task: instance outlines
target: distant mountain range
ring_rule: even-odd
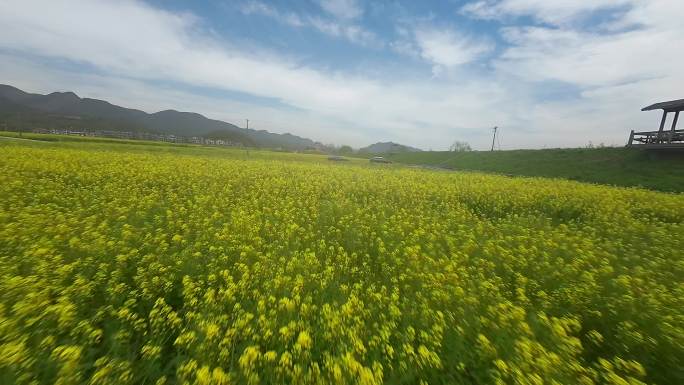
[[[423,150],[416,148],[395,143],[391,142],[379,142],[369,146],[359,149],[359,152],[377,154],[395,153],[408,152],[419,152]]]
[[[78,130],[99,131],[107,130],[114,131],[144,132],[191,137],[198,136],[209,138],[223,139],[250,146],[299,150],[323,147],[320,143],[290,134],[277,134],[266,131],[241,128],[233,124],[222,121],[210,119],[196,113],[167,110],[149,114],[143,111],[121,107],[102,100],[86,98],[81,98],[73,92],[56,92],[45,95],[28,93],[8,85],[0,85],[0,129],[7,128],[33,129],[37,128],[50,129],[65,129],[70,128]]]

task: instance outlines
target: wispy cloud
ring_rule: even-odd
[[[360,9],[357,16],[350,4],[355,3],[351,2],[340,1],[338,5],[336,1],[322,2],[326,4],[334,18],[325,18],[318,15],[304,14],[282,11],[277,8],[259,1],[250,1],[242,5],[241,10],[245,15],[259,15],[271,18],[283,24],[298,28],[311,28],[326,35],[336,38],[342,38],[354,43],[366,46],[380,47],[383,44],[376,34],[353,22],[360,14]]]
[[[339,19],[350,20],[359,18],[363,13],[363,9],[357,0],[318,0],[318,4],[328,13]]]
[[[399,38],[390,43],[390,47],[394,52],[417,59],[422,59],[433,66],[433,74],[438,75],[459,66],[477,61],[494,50],[495,46],[492,40],[486,37],[476,37],[449,26],[437,26],[428,21],[420,20],[416,21],[405,21],[396,28]]]
[[[468,3],[461,7],[461,13],[474,17],[484,19],[500,19],[523,16],[531,16],[537,21],[556,25],[568,23],[579,17],[586,16],[598,10],[607,9],[613,9],[634,4],[636,0],[565,0],[561,1],[539,0],[476,0]]]
[[[296,27],[303,27],[307,25],[298,14],[291,12],[282,12],[270,5],[257,1],[249,1],[241,5],[240,8],[243,14],[250,15],[257,15],[266,16],[277,20],[282,23]]]
[[[463,34],[456,30],[451,29],[419,28],[414,31],[415,41],[420,51],[422,57],[438,65],[446,67],[452,67],[471,62],[479,58],[493,49],[493,43],[485,39],[477,38],[473,38]]]

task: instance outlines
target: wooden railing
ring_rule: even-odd
[[[684,143],[684,129],[679,130],[668,130],[658,131],[636,132],[632,130],[629,139],[628,145],[639,144],[657,144],[680,143]]]

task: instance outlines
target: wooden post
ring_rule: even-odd
[[[680,111],[676,111],[675,114],[672,124],[671,129],[670,136],[668,142],[670,144],[674,136],[679,114]]]
[[[661,140],[662,134],[666,120],[666,119],[668,112],[664,110],[663,109],[663,114],[656,139],[655,143],[659,143]]]
[[[628,146],[631,146],[633,141],[634,131],[635,130],[631,130],[630,136],[629,139]]]
[[[661,132],[663,131],[666,120],[667,114],[668,113],[667,111],[663,111],[663,115],[661,121],[659,129],[659,132]]]

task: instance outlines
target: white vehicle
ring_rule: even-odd
[[[370,158],[370,162],[377,163],[393,163],[389,160],[384,158],[384,157],[377,156],[375,157]]]

